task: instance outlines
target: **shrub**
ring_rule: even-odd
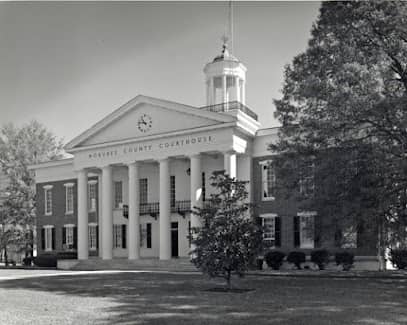
[[[32,265],[33,257],[31,256],[27,256],[29,257],[25,257],[22,262],[23,262],[23,265],[26,266],[30,266]]]
[[[57,257],[58,260],[73,259],[77,259],[77,252],[68,251],[64,251],[62,252],[58,252],[56,257]]]
[[[321,250],[315,250],[311,252],[311,262],[315,263],[318,267],[320,270],[324,270],[326,265],[329,263],[329,253],[328,251],[324,249],[319,249]]]
[[[268,266],[272,268],[274,270],[279,270],[283,262],[285,255],[283,252],[277,251],[270,251],[265,254],[265,260]]]
[[[349,271],[352,267],[354,263],[354,254],[350,252],[345,251],[343,252],[337,252],[335,255],[335,261],[337,265],[342,265],[343,270],[345,271]]]
[[[392,249],[390,253],[390,260],[394,267],[395,267],[398,269],[406,269],[407,267],[407,249]]]
[[[294,264],[300,271],[301,267],[301,264],[305,262],[306,258],[306,256],[304,252],[297,251],[293,251],[288,254],[287,259],[288,262]]]
[[[34,260],[33,260],[35,265],[41,267],[56,267],[57,265],[57,258],[55,255],[47,254],[42,254],[44,255],[40,255],[34,258]]]

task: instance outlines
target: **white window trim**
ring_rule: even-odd
[[[97,185],[98,181],[99,180],[89,180],[88,183],[88,206],[88,212],[95,212],[97,208],[97,199],[95,196],[94,201],[95,199],[95,204],[93,207],[92,204],[90,196],[90,189],[91,185],[93,185]],[[95,187],[95,193],[96,195],[97,188],[96,186]]]
[[[89,239],[89,250],[92,251],[96,251],[97,249],[97,242],[98,232],[96,231],[98,224],[99,223],[92,222],[88,224],[88,228],[89,234],[88,233]],[[95,229],[95,245],[93,248],[91,245],[91,241],[90,230],[93,226]]]
[[[308,218],[312,217],[313,219],[313,226],[315,230],[315,217],[317,214],[317,212],[313,211],[302,211],[297,213],[297,216],[300,217],[299,223],[300,241],[300,248],[310,249],[314,249],[315,247],[315,239],[313,234],[313,238],[312,243],[303,243],[303,241],[302,239],[304,235],[303,232],[304,231],[301,222],[301,218]]]
[[[50,211],[47,211],[47,191],[52,190],[53,185],[45,185],[44,187],[43,185],[44,193],[44,215],[47,216],[51,216],[52,214],[52,191],[51,192],[51,198]]]
[[[45,252],[46,250],[48,252],[53,251],[52,246],[52,240],[53,242],[52,233],[52,229],[56,228],[53,226],[55,225],[45,225],[44,224],[43,229],[45,229],[44,233],[45,237],[44,239],[45,245]],[[48,243],[47,234],[50,230],[50,236],[49,234],[50,242],[51,243]]]
[[[73,183],[66,183],[64,184],[65,190],[65,207],[66,207],[65,211],[65,215],[70,215],[74,213],[74,194],[72,189],[72,210],[68,210],[68,188],[73,188],[75,184]]]
[[[267,174],[266,176],[266,180],[263,179],[264,178],[263,173],[263,167],[272,163],[272,160],[270,159],[266,160],[264,160],[259,162],[259,164],[261,167],[261,193],[262,201],[274,201],[275,199],[275,197],[274,196],[270,196],[264,197],[264,185],[265,181],[267,181]]]
[[[114,224],[113,227],[113,248],[116,249],[122,249],[122,224]]]
[[[65,242],[61,244],[66,245],[70,244],[73,245],[74,245],[74,230],[73,230],[76,225],[72,224],[66,224],[65,223],[64,228],[66,228],[65,233]],[[72,243],[67,243],[68,235],[67,231],[68,227],[70,229],[72,229]]]
[[[269,213],[265,214],[260,214],[259,216],[262,220],[262,226],[264,226],[264,220],[267,219],[274,219],[274,239],[269,239],[264,237],[264,233],[263,236],[263,241],[269,241],[273,240],[275,243],[275,221],[278,216],[277,214],[273,213]],[[275,248],[275,245],[274,245],[269,248]]]

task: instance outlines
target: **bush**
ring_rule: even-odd
[[[56,267],[57,265],[57,258],[55,255],[47,254],[42,254],[44,255],[40,255],[34,258],[34,260],[33,260],[35,265],[41,267]]]
[[[265,254],[265,260],[268,266],[272,268],[274,270],[279,270],[283,262],[285,255],[285,253],[278,251],[270,251]]]
[[[321,250],[315,250],[311,252],[311,262],[315,263],[318,266],[319,270],[324,270],[326,266],[329,262],[329,253],[328,251],[324,249],[319,249]]]
[[[390,253],[390,261],[392,262],[393,266],[397,268],[398,269],[406,269],[407,267],[407,249],[392,249]]]
[[[354,254],[350,252],[345,251],[343,252],[339,252],[335,254],[335,261],[337,265],[342,265],[343,270],[345,271],[349,271],[352,267],[354,263]]]
[[[304,252],[297,251],[293,251],[292,253],[291,251],[287,257],[287,260],[288,262],[294,264],[300,271],[301,267],[301,264],[305,262],[306,258],[306,256]]]
[[[57,254],[57,258],[58,260],[73,259],[77,259],[77,252],[68,251],[64,251],[62,252],[58,252]]]
[[[23,265],[26,266],[31,266],[33,261],[33,257],[31,256],[27,256],[29,257],[25,257],[22,262],[23,262]]]

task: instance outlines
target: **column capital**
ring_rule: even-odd
[[[193,158],[201,158],[202,156],[202,154],[200,153],[196,153],[188,155],[188,158],[192,159]]]
[[[125,163],[128,167],[133,166],[140,166],[140,161],[131,161],[133,162],[129,162]]]
[[[105,164],[107,165],[103,165],[99,168],[101,169],[112,168],[112,165],[110,164]]]

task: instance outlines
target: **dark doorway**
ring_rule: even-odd
[[[178,222],[171,222],[171,251],[172,257],[179,257],[178,248]]]

